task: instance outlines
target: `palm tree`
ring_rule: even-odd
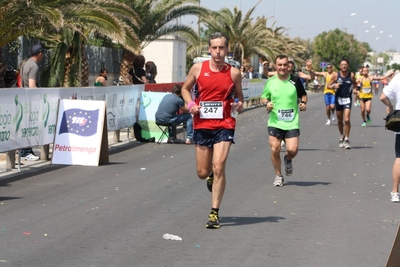
[[[43,82],[48,81],[47,86],[63,85],[74,86],[78,85],[87,84],[88,72],[80,65],[87,66],[83,45],[86,37],[89,33],[97,31],[121,43],[127,50],[138,51],[140,47],[137,36],[133,31],[123,20],[130,20],[132,25],[139,25],[140,21],[135,12],[128,6],[115,0],[97,0],[93,1],[75,0],[61,0],[21,1],[5,0],[0,9],[1,32],[5,37],[0,42],[0,47],[21,35],[37,38],[46,42],[47,46],[56,51],[50,61],[50,67],[45,72]]]
[[[284,34],[286,29],[282,27],[275,27],[275,23],[274,21],[271,27],[267,27],[268,19],[264,17],[257,17],[253,22],[252,13],[260,2],[260,0],[256,5],[247,12],[243,18],[241,9],[240,11],[236,6],[232,12],[229,8],[224,8],[218,11],[214,12],[208,17],[203,18],[202,21],[211,30],[225,33],[229,39],[229,50],[232,54],[235,60],[241,60],[242,63],[249,60],[250,57],[254,55],[265,56],[266,54],[269,58],[273,58],[279,54],[289,54],[291,55],[296,53],[303,48],[287,38]]]
[[[140,0],[134,1],[124,0],[120,0],[128,5],[136,11],[142,23],[138,25],[131,25],[129,21],[125,22],[131,26],[133,31],[137,34],[141,49],[145,47],[151,42],[160,38],[161,37],[174,34],[181,37],[186,40],[189,44],[194,44],[198,42],[199,38],[196,32],[189,26],[179,24],[178,20],[184,16],[189,15],[204,15],[208,14],[208,10],[199,6],[199,0]],[[132,67],[132,62],[135,55],[131,50],[123,49],[123,53],[120,68],[120,74],[122,77],[126,77],[128,72]]]
[[[94,32],[118,41],[127,49],[138,52],[140,48],[137,36],[127,24],[122,20],[129,19],[133,25],[138,25],[140,21],[136,13],[128,6],[122,3],[116,1],[102,0],[97,1],[88,3],[83,1],[81,5],[68,6],[62,9],[65,22],[62,30],[57,32],[52,32],[49,36],[45,35],[49,43],[53,43],[58,53],[54,55],[48,67],[45,71],[45,76],[49,77],[48,84],[50,86],[62,85],[63,86],[87,86],[89,77],[89,66],[84,46],[87,36]],[[63,79],[57,81],[58,76]]]
[[[254,54],[266,52],[266,47],[257,46],[264,37],[270,35],[270,30],[266,28],[267,19],[263,17],[261,18],[257,18],[254,23],[251,16],[258,4],[258,2],[254,7],[249,10],[243,18],[242,11],[235,7],[232,12],[230,9],[226,8],[220,9],[222,10],[212,12],[210,16],[202,18],[201,21],[207,26],[210,31],[217,32],[222,32],[228,36],[229,41],[228,48],[234,59],[242,62]]]

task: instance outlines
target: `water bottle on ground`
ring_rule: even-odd
[[[238,114],[237,108],[238,106],[238,102],[239,102],[238,98],[235,98],[234,101],[231,106],[231,116],[232,118],[236,118]]]
[[[170,240],[182,241],[182,238],[178,236],[167,233],[163,235],[163,239]]]

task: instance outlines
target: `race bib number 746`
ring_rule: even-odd
[[[223,102],[221,101],[204,101],[200,102],[201,109],[200,110],[200,118],[203,119],[222,119],[223,117]]]

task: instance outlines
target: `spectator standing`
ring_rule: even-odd
[[[248,73],[245,66],[243,64],[240,68],[241,75],[242,79],[249,78]]]
[[[157,67],[153,61],[148,61],[147,63],[146,61],[145,68],[146,78],[149,82],[151,84],[155,84],[156,82],[155,77],[156,79],[157,73]]]
[[[106,68],[101,68],[99,74],[99,75],[96,79],[94,83],[94,86],[106,86],[107,76],[107,74],[108,72]]]
[[[31,57],[27,60],[21,65],[22,81],[22,87],[27,88],[36,88],[40,87],[40,73],[38,64],[44,57],[46,50],[39,44],[37,44],[32,46],[30,53]],[[26,160],[37,160],[40,158],[34,154],[32,148],[26,148],[20,150],[19,155],[21,157],[25,157]]]
[[[383,90],[382,95],[381,93],[380,99],[387,107],[387,111],[388,113],[393,110],[393,106],[390,99],[395,99],[396,105],[395,109],[400,111],[400,74],[397,74],[389,83]],[[395,159],[392,170],[392,183],[391,200],[394,204],[400,202],[399,186],[400,180],[400,134],[398,131],[395,135],[395,146],[394,144],[395,152]]]
[[[136,57],[135,57],[133,61],[133,66],[129,73],[132,77],[132,80],[133,84],[147,84],[148,82],[144,68],[145,63],[145,59],[144,56],[140,55]]]
[[[261,78],[264,79],[268,79],[269,77],[269,62],[266,60],[262,62],[263,69],[263,73],[261,74]]]
[[[248,70],[248,78],[251,79],[256,79],[261,78],[260,74],[259,73],[255,71],[253,66],[250,66]]]
[[[314,90],[315,92],[319,92],[319,87],[320,85],[318,80],[318,76],[315,76],[314,81]]]

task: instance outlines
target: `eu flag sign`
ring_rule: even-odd
[[[62,116],[62,120],[60,125],[59,134],[67,133],[76,134],[76,135],[86,137],[94,135],[97,133],[97,127],[99,116],[99,110],[90,110],[78,109],[69,109],[64,111]]]

